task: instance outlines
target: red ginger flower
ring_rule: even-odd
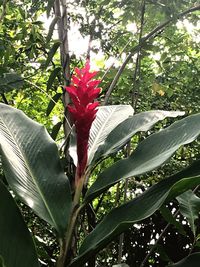
[[[100,104],[98,102],[94,102],[95,98],[97,98],[100,92],[100,88],[96,88],[101,81],[99,80],[91,80],[98,72],[89,72],[90,68],[89,60],[87,61],[85,67],[81,69],[75,68],[76,75],[72,75],[72,84],[68,87],[66,89],[70,96],[73,103],[73,106],[68,105],[68,109],[71,114],[72,118],[74,121],[76,130],[77,138],[77,154],[78,158],[77,173],[79,179],[84,172],[87,164],[88,152],[88,146],[89,134],[92,123],[96,116],[97,111],[96,107]]]

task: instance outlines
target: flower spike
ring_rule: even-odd
[[[72,82],[70,86],[66,87],[66,90],[69,94],[71,98],[73,105],[68,105],[68,109],[71,115],[74,122],[77,136],[77,150],[78,162],[76,174],[76,180],[81,178],[85,171],[87,165],[88,153],[88,148],[89,134],[92,123],[96,117],[98,102],[94,101],[98,96],[101,90],[101,89],[97,87],[102,80],[92,80],[98,72],[90,72],[90,64],[87,60],[85,67],[81,69],[75,67],[75,75],[72,76]]]

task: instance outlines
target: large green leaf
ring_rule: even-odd
[[[130,116],[132,116],[134,112],[133,108],[129,105],[113,105],[111,106],[105,106],[99,107],[96,118],[93,123],[90,132],[89,142],[88,155],[88,164],[90,164],[93,158],[95,153],[100,145],[104,142],[109,133],[119,124]]]
[[[0,141],[4,171],[9,184],[16,194],[42,218],[55,227],[57,231],[61,234],[63,233],[66,227],[71,207],[71,197],[69,181],[62,169],[58,153],[57,147],[55,143],[48,134],[44,127],[28,118],[27,116],[20,111],[3,104],[0,104]]]
[[[16,204],[11,195],[7,189],[0,180],[0,266],[11,267],[39,267],[35,247],[29,231]]]
[[[111,106],[102,106],[98,108],[98,111],[95,119],[91,127],[90,132],[89,142],[88,153],[88,166],[91,163],[95,153],[100,145],[104,142],[109,133],[119,124],[130,116],[132,116],[134,111],[133,108],[129,105],[113,105]],[[71,138],[71,142],[69,150],[70,154],[70,155],[73,159],[75,165],[77,165],[76,141],[75,130],[75,128],[73,128]]]
[[[150,136],[138,145],[136,149],[129,158],[120,160],[100,174],[96,181],[94,183],[89,189],[86,195],[86,199],[90,200],[101,193],[106,189],[110,187],[124,178],[128,178],[134,176],[140,175],[152,170],[158,167],[162,164],[182,145],[187,144],[195,140],[200,133],[200,114],[196,114],[187,117],[179,121],[174,123],[170,126],[165,129],[158,132]]]
[[[153,125],[159,121],[164,119],[167,117],[175,117],[184,115],[184,112],[174,111],[170,111],[157,110],[153,111],[143,112],[132,116],[128,118],[113,129],[104,141],[104,143],[98,147],[93,159],[94,162],[98,160],[100,158],[104,158],[118,151],[118,149],[127,143],[134,134],[140,131],[148,131]]]
[[[142,220],[150,216],[158,209],[162,206],[164,202],[168,201],[192,187],[200,184],[200,161],[195,161],[191,166],[184,170],[168,178],[163,180],[151,187],[142,194],[134,199],[117,208],[113,209],[97,226],[85,239],[80,249],[80,254],[72,263],[69,267],[78,267],[80,263],[86,262],[89,258],[91,256],[103,248],[112,240],[118,235],[127,229],[132,225],[137,222]]]
[[[187,190],[189,191],[185,192],[179,196],[177,198],[178,201],[180,206],[180,211],[182,214],[188,221],[190,225],[191,229],[195,236],[196,229],[195,222],[196,219],[198,219],[200,210],[200,198],[195,195],[192,191],[193,190]]]
[[[170,267],[199,267],[200,263],[200,253],[194,253],[192,254],[178,262],[174,264],[167,266]]]

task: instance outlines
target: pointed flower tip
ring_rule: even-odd
[[[75,67],[75,74],[72,78],[72,84],[66,88],[66,89],[70,96],[72,101],[72,105],[67,107],[74,121],[76,130],[77,137],[77,141],[78,171],[80,177],[86,169],[87,163],[88,144],[90,128],[96,116],[97,110],[97,106],[99,105],[98,101],[93,102],[98,96],[101,89],[97,87],[101,80],[96,80],[92,78],[99,72],[90,72],[90,62],[91,61],[87,60],[85,66],[81,69]]]

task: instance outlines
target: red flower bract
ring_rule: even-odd
[[[77,137],[77,154],[78,158],[77,173],[79,179],[84,172],[87,165],[88,151],[88,146],[89,134],[92,123],[96,117],[98,102],[94,102],[95,98],[97,98],[100,92],[100,88],[96,88],[100,82],[100,80],[91,80],[98,72],[90,72],[90,66],[89,61],[87,61],[85,67],[81,69],[75,68],[76,75],[72,75],[72,82],[70,86],[65,88],[70,95],[73,105],[68,105],[68,109],[71,115],[75,125]]]

